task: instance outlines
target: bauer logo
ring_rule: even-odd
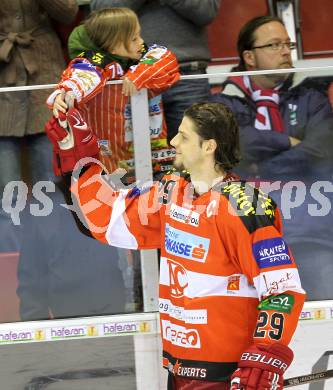
[[[253,254],[260,269],[261,268],[270,268],[268,267],[283,265],[292,263],[288,247],[284,240],[279,237],[268,239],[257,242],[253,246]]]
[[[197,227],[199,226],[199,222],[200,216],[197,212],[172,204],[171,207],[170,212],[170,216],[173,220],[186,224]]]
[[[191,260],[201,262],[205,262],[209,248],[210,244],[210,240],[208,239],[179,230],[172,227],[168,224],[166,224],[165,237],[165,248],[168,253],[174,255]]]

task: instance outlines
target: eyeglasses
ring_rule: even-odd
[[[292,50],[296,49],[296,42],[277,42],[273,43],[259,46],[255,46],[251,48],[254,49],[259,49],[266,48],[275,51],[279,51],[286,47],[290,50]]]

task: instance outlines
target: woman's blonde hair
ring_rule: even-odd
[[[124,7],[117,8],[107,8],[92,12],[88,18],[84,23],[88,36],[96,46],[106,51],[110,51],[120,43],[123,43],[126,49],[128,49],[129,42],[134,35],[138,25],[139,24],[137,16],[131,9]]]

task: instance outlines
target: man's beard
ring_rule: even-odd
[[[276,85],[284,83],[291,73],[277,73],[273,74],[269,74],[265,76],[276,84]],[[280,65],[284,68],[293,68],[292,64],[288,62],[285,62],[287,63]]]
[[[291,73],[276,73],[274,74],[270,74],[266,75],[267,78],[275,83],[276,85],[284,83],[288,77]]]
[[[175,160],[174,159],[173,166],[173,167],[180,171],[185,170],[185,168],[182,162],[179,162],[179,163]]]

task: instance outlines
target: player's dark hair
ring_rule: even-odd
[[[184,115],[194,122],[197,134],[204,140],[214,139],[217,143],[217,147],[215,151],[215,160],[216,164],[225,171],[229,171],[240,161],[239,132],[239,128],[235,118],[232,112],[228,107],[221,103],[195,103],[184,112]]]
[[[282,19],[275,16],[265,15],[263,16],[259,16],[252,19],[247,22],[241,29],[238,36],[237,45],[237,49],[239,57],[239,64],[231,69],[234,71],[246,71],[246,65],[243,56],[243,52],[247,50],[251,50],[254,45],[256,38],[255,33],[258,28],[265,24],[272,22],[276,22],[280,23],[284,26]]]

